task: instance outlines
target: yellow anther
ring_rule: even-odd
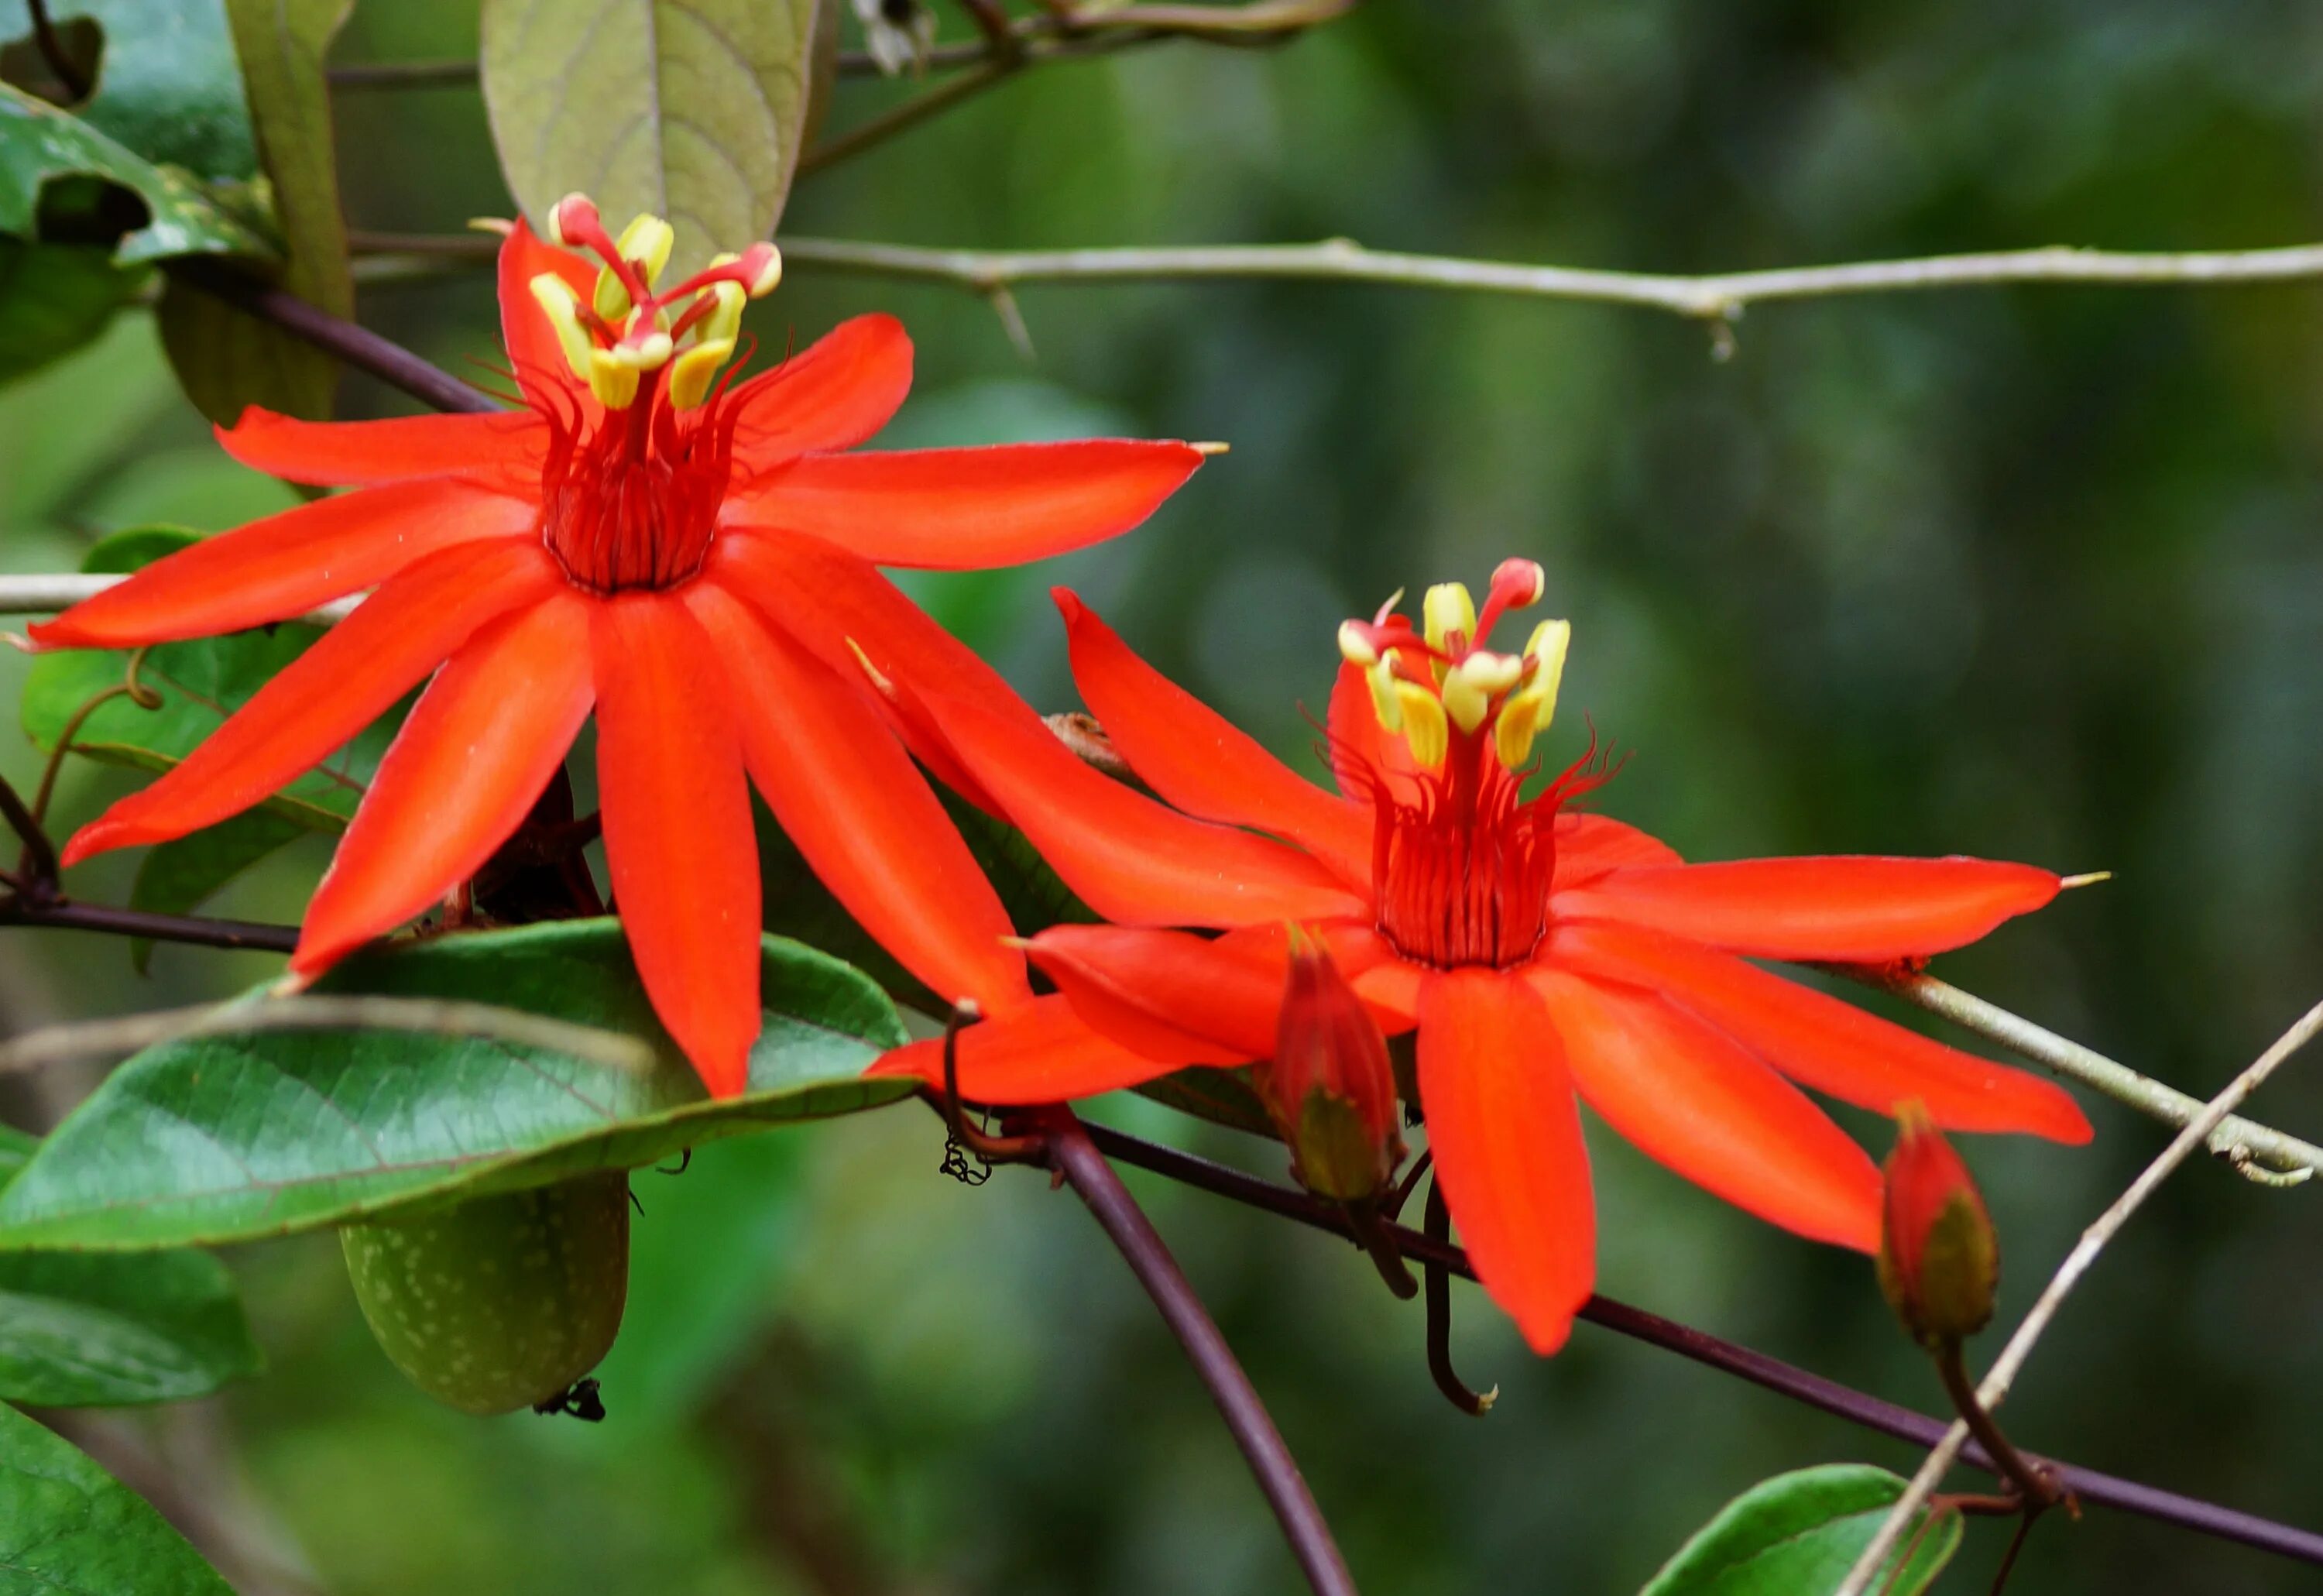
[[[611,409],[624,409],[634,402],[639,384],[641,368],[619,358],[616,352],[592,348],[586,375],[590,387],[601,403]]]
[[[1522,675],[1523,663],[1513,656],[1481,652],[1471,655],[1447,671],[1442,687],[1443,702],[1449,718],[1464,733],[1474,733],[1490,713],[1493,698],[1517,685]]]
[[[1400,711],[1403,734],[1416,765],[1424,769],[1434,769],[1443,765],[1449,749],[1449,727],[1445,705],[1436,693],[1417,683],[1398,680],[1393,688]]]
[[[590,377],[596,345],[580,319],[578,296],[571,287],[553,273],[542,273],[531,279],[528,288],[556,333],[563,353],[575,375],[586,380]]]
[[[1559,619],[1540,622],[1529,639],[1525,656],[1534,669],[1531,676],[1503,702],[1494,732],[1496,755],[1505,767],[1515,771],[1528,762],[1534,739],[1551,727],[1571,636],[1570,622]]]
[[[1344,659],[1349,663],[1366,667],[1376,665],[1380,656],[1364,627],[1358,621],[1351,619],[1343,623],[1337,633],[1338,645]]]
[[[1441,651],[1449,647],[1449,637],[1455,630],[1464,638],[1473,642],[1477,615],[1473,597],[1464,583],[1449,582],[1432,585],[1426,592],[1423,602],[1423,622],[1426,639],[1431,647]]]
[[[1391,733],[1400,732],[1402,727],[1401,709],[1396,693],[1397,683],[1391,659],[1382,657],[1365,670],[1366,683],[1370,691],[1376,718],[1382,729]]]
[[[748,299],[741,285],[727,281],[715,283],[702,291],[711,296],[711,306],[697,323],[697,342],[711,343],[722,341],[730,344],[739,336],[742,314]]]
[[[640,337],[626,336],[607,353],[611,358],[620,365],[640,371],[656,370],[670,362],[675,349],[667,333],[656,329]]]
[[[628,225],[615,242],[616,253],[633,265],[649,290],[670,257],[675,243],[674,228],[663,218],[641,213]],[[599,270],[592,302],[599,316],[610,321],[625,316],[632,307],[631,298],[618,275],[609,268]]]
[[[567,195],[551,206],[547,214],[547,230],[551,242],[564,248],[581,248],[583,233],[600,225],[598,210],[586,195],[576,191]]]
[[[693,344],[679,353],[671,367],[667,390],[671,405],[681,410],[694,408],[705,400],[721,367],[731,355],[735,346],[732,338]]]

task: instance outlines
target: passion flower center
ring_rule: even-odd
[[[559,425],[544,474],[541,533],[545,545],[573,582],[598,592],[669,588],[689,580],[702,564],[716,536],[717,518],[730,480],[730,424],[723,424],[715,402],[681,417],[663,403],[657,391],[642,396],[626,410],[606,411],[595,424],[581,420],[578,433]]]
[[[1374,880],[1378,930],[1408,959],[1441,968],[1466,966],[1506,968],[1530,958],[1547,929],[1549,893],[1556,863],[1554,792],[1530,803],[1520,802],[1517,783],[1477,739],[1452,750],[1446,771],[1417,777],[1415,797],[1391,796],[1383,785],[1375,796]]]

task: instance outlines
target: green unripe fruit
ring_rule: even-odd
[[[601,1361],[616,1337],[627,1298],[630,1207],[626,1174],[614,1172],[472,1201],[445,1212],[409,1220],[349,1225],[341,1229],[344,1253],[358,1302],[380,1345],[392,1362],[421,1390],[451,1407],[481,1416],[504,1413],[553,1400]]]

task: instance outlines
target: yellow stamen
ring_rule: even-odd
[[[1349,663],[1368,668],[1377,664],[1380,656],[1361,624],[1352,619],[1342,624],[1337,635],[1338,645],[1344,659]]]
[[[1447,714],[1463,733],[1474,733],[1490,714],[1492,698],[1516,686],[1522,674],[1522,661],[1512,656],[1481,652],[1471,655],[1446,673],[1441,697]]]
[[[615,351],[592,348],[589,353],[586,380],[598,400],[610,409],[625,409],[634,402],[639,384],[641,367],[621,361]]]
[[[1434,584],[1426,592],[1423,602],[1423,619],[1425,637],[1430,647],[1438,650],[1448,649],[1450,636],[1455,632],[1473,642],[1476,621],[1476,609],[1469,590],[1461,582]]]
[[[1398,680],[1392,685],[1400,716],[1403,734],[1416,764],[1424,769],[1434,769],[1443,765],[1449,748],[1449,726],[1444,703],[1436,693],[1417,683]]]
[[[1533,674],[1503,702],[1494,732],[1496,755],[1506,768],[1516,771],[1528,761],[1534,740],[1551,726],[1571,637],[1570,622],[1560,619],[1540,622],[1529,639],[1524,656],[1533,666]]]
[[[731,339],[693,344],[677,354],[670,371],[667,391],[671,404],[679,410],[695,408],[706,399],[720,370],[732,354],[735,345]]]
[[[675,241],[674,228],[663,218],[641,213],[628,225],[615,242],[618,254],[635,267],[649,290],[670,257]],[[619,320],[632,309],[631,298],[617,275],[609,268],[600,268],[592,302],[599,316],[609,321]]]
[[[533,278],[528,287],[552,324],[566,360],[576,376],[589,380],[595,343],[579,319],[579,297],[570,286],[553,273],[542,273]]]
[[[1400,732],[1403,724],[1401,710],[1396,690],[1398,684],[1390,658],[1382,657],[1365,672],[1366,683],[1370,691],[1376,718],[1382,729],[1391,733]]]

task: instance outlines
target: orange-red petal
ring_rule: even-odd
[[[1028,946],[1028,955],[1094,1029],[1134,1050],[1172,1063],[1233,1064],[1267,1057],[1273,1051],[1285,985],[1286,961],[1282,939],[1211,940],[1180,931],[1114,926],[1059,925],[1041,932]]]
[[[68,865],[114,848],[162,841],[219,821],[260,802],[332,755],[454,653],[481,627],[560,586],[562,576],[537,544],[497,540],[440,550],[401,572],[267,683],[180,764],[146,788],[122,800],[74,837],[62,856]]]
[[[1531,976],[1556,1026],[1577,1090],[1619,1133],[1667,1168],[1754,1215],[1813,1239],[1876,1252],[1880,1236],[1881,1178],[1870,1157],[1801,1091],[1728,1036],[1641,990],[1545,968]]]
[[[1276,921],[1337,918],[1361,912],[1362,903],[1322,865],[1304,853],[1261,836],[1184,816],[1082,763],[1038,721],[995,711],[979,702],[926,694],[924,701],[963,764],[1085,902],[1107,919],[1134,925],[1232,927]]]
[[[530,505],[450,478],[361,490],[284,511],[191,545],[29,630],[41,648],[131,647],[208,636],[287,619],[381,582],[424,555],[459,543],[484,538],[519,537],[531,531],[537,510]]]
[[[1674,866],[1683,862],[1675,849],[1644,831],[1592,812],[1561,812],[1555,821],[1554,834],[1556,852],[1553,887],[1559,889],[1603,876],[1608,871],[1640,866]]]
[[[1483,1286],[1515,1320],[1533,1350],[1547,1356],[1565,1344],[1575,1316],[1592,1293],[1594,1270],[1594,1211],[1587,1160],[1570,1077],[1543,1001],[1514,973],[1469,968],[1435,973],[1422,984],[1419,1001],[1419,1081],[1437,1178]]]
[[[528,388],[546,383],[572,397],[574,403],[594,409],[598,403],[568,364],[558,335],[530,289],[532,280],[543,274],[554,275],[566,283],[585,305],[592,298],[596,273],[595,265],[540,238],[519,217],[498,253],[497,287],[505,349],[519,382]]]
[[[2033,866],[1963,858],[1804,857],[1620,869],[1554,896],[1551,912],[1562,919],[1615,919],[1753,957],[1878,962],[1951,949],[1979,939],[2004,921],[2044,906],[2059,891],[2059,876]]]
[[[1389,736],[1380,725],[1364,669],[1351,663],[1343,661],[1334,682],[1327,716],[1327,754],[1341,794],[1367,805],[1374,802],[1383,783],[1389,794],[1404,803],[1416,802],[1419,795],[1408,744],[1399,736]]]
[[[961,1096],[973,1102],[1010,1105],[1060,1102],[1134,1087],[1168,1073],[1173,1068],[1125,1048],[1091,1030],[1062,995],[1048,995],[1005,1016],[970,1026],[960,1033],[959,1078]],[[941,1039],[927,1039],[888,1052],[871,1068],[872,1075],[912,1075],[940,1087],[944,1078]]]
[[[774,813],[810,865],[859,922],[916,976],[944,998],[971,997],[991,1016],[1031,1001],[1022,955],[1004,943],[1014,932],[1003,906],[926,782],[883,720],[867,685],[842,679],[758,610],[709,580],[687,588],[684,601],[712,641],[731,681],[750,685],[731,697],[746,763]]]
[[[744,473],[765,470],[809,452],[852,448],[877,433],[903,403],[913,378],[913,346],[900,322],[889,315],[865,315],[846,321],[805,349],[735,387],[727,401],[736,416],[735,456]]]
[[[529,409],[498,414],[432,415],[354,422],[308,422],[254,407],[245,409],[236,426],[214,429],[223,449],[241,463],[289,482],[328,486],[368,485],[454,474],[473,475],[495,482],[536,480],[548,444],[548,427]]]
[[[1185,443],[1088,439],[1068,443],[810,455],[730,495],[725,514],[728,521],[815,536],[878,564],[956,570],[1010,564],[1070,551],[1125,532],[1143,521],[1202,463],[1201,454]]]
[[[555,592],[543,601],[485,627],[449,660],[421,697],[385,757],[309,907],[292,969],[316,974],[357,947],[421,912],[477,870],[526,817],[586,718],[591,702],[586,602],[566,592]]]
[[[1733,956],[1646,930],[1609,923],[1560,925],[1553,934],[1548,960],[1558,966],[1655,991],[1730,1035],[1786,1076],[1836,1098],[1889,1114],[1916,1097],[1946,1129],[2025,1133],[2070,1144],[2087,1142],[2092,1128],[2071,1097],[2052,1082],[1946,1047],[1831,996],[1760,969]]]
[[[1300,777],[1246,735],[1146,663],[1069,589],[1051,590],[1067,625],[1073,673],[1085,702],[1134,770],[1168,803],[1198,818],[1258,829],[1292,840],[1362,889],[1371,886],[1373,810],[1336,796]]]
[[[715,1097],[739,1096],[747,1082],[748,1051],[760,1029],[760,885],[741,748],[730,705],[737,691],[710,639],[680,599],[669,593],[637,592],[592,603],[589,645],[598,700],[598,769],[605,847],[615,898],[638,968],[659,1016]]]

